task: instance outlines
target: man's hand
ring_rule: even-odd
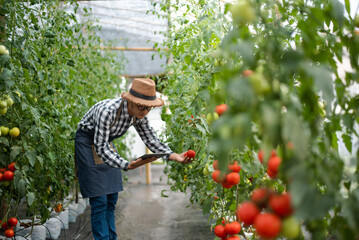
[[[147,158],[145,159],[139,158],[135,160],[130,162],[127,169],[130,170],[132,170],[146,164],[154,161],[158,159],[159,158],[153,157],[149,158]]]
[[[192,161],[194,160],[187,157],[185,157],[185,153],[187,152],[184,152],[180,154],[174,153],[170,154],[170,155],[168,159],[176,161],[180,163],[186,164],[194,162]]]

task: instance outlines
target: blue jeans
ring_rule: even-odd
[[[111,194],[90,198],[91,212],[91,217],[92,233],[95,240],[115,240],[117,239],[115,223],[115,218],[114,213],[116,205],[118,198],[118,193]]]

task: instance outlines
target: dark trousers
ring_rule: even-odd
[[[95,240],[115,240],[117,239],[114,213],[116,205],[118,198],[118,193],[112,193],[114,194],[102,195],[104,196],[93,197],[89,198],[91,207],[91,217],[92,233]]]

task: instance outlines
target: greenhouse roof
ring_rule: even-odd
[[[153,48],[155,43],[162,43],[165,38],[163,33],[167,32],[167,26],[168,22],[166,17],[159,17],[150,12],[159,6],[154,1],[144,0],[122,0],[118,1],[110,0],[105,1],[78,1],[80,8],[91,8],[92,12],[91,15],[98,20],[98,24],[103,28],[98,34],[103,40],[105,47],[110,41],[115,48],[119,56],[124,56],[127,61],[125,65],[124,75],[129,76],[140,76],[161,74],[164,70],[165,58],[161,59]],[[78,13],[80,16],[86,12],[80,10]]]

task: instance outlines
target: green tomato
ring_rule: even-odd
[[[0,54],[6,54],[8,52],[5,46],[4,45],[0,45]]]
[[[232,5],[231,6],[229,10],[231,13],[234,21],[239,23],[244,24],[252,22],[256,17],[255,11],[254,10],[249,1],[245,0],[241,0],[236,3]]]
[[[358,27],[359,29],[359,15],[356,15],[355,20],[354,18],[354,23],[355,27]]]
[[[264,76],[260,73],[255,73],[249,77],[249,80],[254,90],[257,94],[264,94],[270,91],[270,86]]]
[[[210,173],[207,167],[204,167],[203,171],[203,175],[208,176]]]
[[[298,220],[294,217],[292,216],[283,220],[282,225],[282,235],[289,239],[293,239],[298,237],[300,233],[301,229],[300,228],[300,224]]]
[[[5,116],[7,111],[7,108],[0,108],[0,114],[3,116]]]
[[[1,135],[4,136],[8,135],[9,131],[9,128],[4,126],[2,126],[0,127]]]
[[[6,101],[0,101],[0,108],[3,109],[8,107],[8,105]]]
[[[8,107],[10,107],[14,104],[13,100],[9,97],[5,100],[6,102]]]
[[[211,112],[213,113],[208,113],[206,118],[208,126],[209,125],[211,125],[213,121],[217,120],[219,117],[219,115],[215,112]]]

